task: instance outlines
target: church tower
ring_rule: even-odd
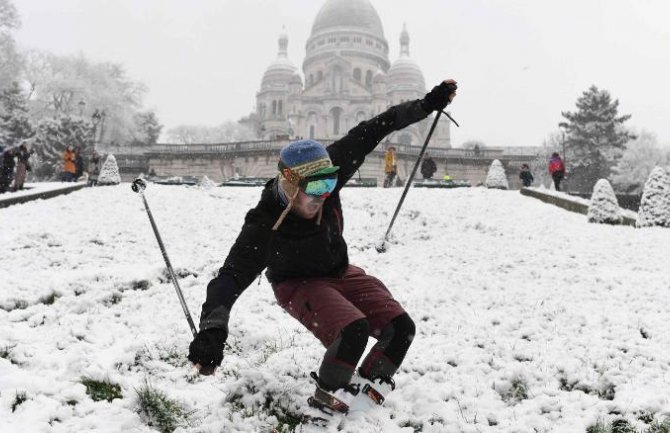
[[[370,118],[394,104],[423,97],[427,89],[422,71],[410,56],[410,37],[405,27],[400,36],[400,55],[391,65],[389,58],[389,48],[379,15],[369,0],[327,0],[316,16],[307,42],[302,68],[304,83],[295,66],[289,61],[287,51],[288,39],[285,34],[280,35],[278,58],[266,69],[257,98],[257,113],[261,121],[262,138],[267,139],[304,137],[327,141],[339,138],[360,122]],[[391,135],[388,139],[395,143],[421,146],[431,124],[430,118]],[[435,147],[449,147],[449,125],[441,121],[431,144]]]

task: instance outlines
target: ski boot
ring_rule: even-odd
[[[321,387],[317,373],[313,372],[309,375],[317,382],[317,384],[314,396],[308,398],[308,402],[309,406],[318,409],[324,413],[331,416],[336,413],[345,414],[349,413],[349,406],[352,400],[358,395],[360,390],[358,384],[350,384],[332,391],[327,390]]]
[[[352,383],[359,386],[360,391],[351,402],[349,406],[349,413],[352,414],[364,412],[383,404],[388,394],[395,389],[395,383],[391,378],[379,377],[368,379],[357,373],[352,379]]]

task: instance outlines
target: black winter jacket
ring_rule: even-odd
[[[271,229],[285,208],[278,196],[276,179],[267,183],[256,206],[247,213],[243,227],[216,278],[208,284],[207,297],[201,316],[200,330],[212,328],[227,328],[228,316],[234,302],[245,289],[267,268],[266,276],[273,285],[289,279],[305,277],[340,277],[349,265],[346,243],[342,235],[344,224],[339,193],[341,189],[363,163],[366,155],[372,151],[386,135],[428,117],[429,113],[422,108],[421,99],[397,105],[369,120],[361,123],[349,131],[347,135],[328,146],[327,150],[334,165],[339,166],[337,187],[325,201],[320,226],[315,219],[308,220],[289,213],[276,232]]]

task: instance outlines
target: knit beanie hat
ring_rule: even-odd
[[[291,181],[290,174],[297,175],[303,177],[314,175],[321,175],[334,173],[338,171],[339,167],[333,165],[328,153],[324,146],[319,142],[312,140],[300,140],[291,143],[282,149],[280,153],[279,169],[284,177]]]
[[[339,166],[334,166],[326,149],[321,143],[311,140],[300,140],[291,143],[280,151],[280,160],[278,166],[280,173],[279,185],[278,186],[279,193],[287,202],[286,207],[272,228],[273,232],[277,230],[292,208],[295,199],[299,192],[299,183],[302,178],[309,176],[333,174],[339,170]],[[320,224],[323,208],[321,208],[317,217],[316,225]]]

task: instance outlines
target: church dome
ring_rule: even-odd
[[[424,77],[421,69],[409,55],[409,35],[405,27],[400,38],[401,49],[399,58],[393,62],[388,72],[388,78],[390,90],[415,90],[421,92],[425,92],[426,87]]]
[[[289,60],[287,55],[288,39],[287,33],[283,32],[279,38],[279,50],[278,55],[274,62],[267,68],[262,78],[261,89],[264,89],[275,84],[287,84],[295,81],[296,75],[300,80],[297,67]]]
[[[368,33],[381,39],[384,39],[383,28],[381,20],[377,12],[369,0],[327,0],[318,13],[312,27],[312,36],[332,30],[338,30],[344,27],[350,29],[354,29]]]

